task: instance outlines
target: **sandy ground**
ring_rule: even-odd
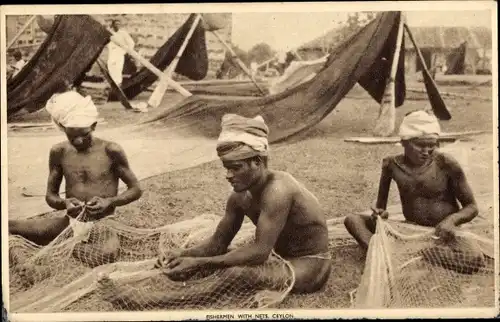
[[[350,136],[370,136],[378,111],[378,105],[361,91],[354,91],[338,105],[335,111],[309,132],[284,145],[272,147],[270,165],[274,169],[289,171],[319,197],[327,218],[339,217],[368,209],[376,197],[382,157],[402,152],[399,145],[366,145],[344,142],[344,138]],[[141,181],[145,192],[140,200],[119,210],[118,218],[128,224],[138,227],[155,227],[194,217],[202,213],[222,214],[228,190],[220,163],[200,159],[197,166],[186,168],[181,161],[175,159],[173,151],[180,152],[179,146],[172,146],[172,139],[179,138],[167,129],[160,134],[139,143],[143,159],[168,161],[170,171]],[[24,198],[16,190],[23,186],[32,185],[44,190],[48,145],[64,137],[34,130],[25,130],[17,133],[9,132],[9,217],[31,216],[35,212],[23,213],[22,209],[36,209],[34,205],[41,205],[40,198]],[[304,296],[291,295],[281,304],[280,308],[339,308],[349,306],[349,292],[358,286],[363,267],[364,256],[357,247],[344,247],[333,252],[333,270],[328,284],[321,293]],[[468,142],[460,142],[442,147],[457,158],[462,163],[474,192],[478,195],[491,195],[497,180],[493,174],[493,154],[496,150],[492,134],[471,137]],[[492,101],[445,97],[445,101],[452,112],[453,120],[441,123],[445,132],[480,130],[493,131]],[[109,122],[99,135],[111,135],[117,126],[146,117],[141,114],[131,114],[114,103],[101,106],[101,115]],[[397,112],[397,125],[406,112],[426,106],[425,96],[417,95],[410,98]],[[154,161],[133,161],[132,166],[135,172],[145,174],[148,170],[142,167],[153,167]],[[482,216],[493,220],[492,201],[481,206]],[[132,137],[118,138],[129,154],[133,154]],[[474,88],[472,95],[491,96],[491,87]],[[443,87],[441,91],[465,93],[469,87]],[[393,183],[389,203],[394,204],[398,203],[397,189]],[[215,153],[209,149],[205,151],[207,156]],[[33,200],[32,208],[24,205]],[[183,142],[188,146],[195,142]]]

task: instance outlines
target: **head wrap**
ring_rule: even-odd
[[[256,156],[267,156],[269,147],[268,144],[268,134],[269,130],[262,117],[258,116],[254,118],[248,118],[234,114],[227,114],[223,116],[221,124],[222,129],[217,142],[217,153],[221,160],[226,161],[233,161],[247,159]]]
[[[54,123],[62,130],[65,128],[82,128],[89,127],[97,121],[98,115],[97,109],[90,96],[84,97],[75,91],[68,91],[60,94],[54,94],[49,100],[46,105],[46,109],[51,116]]]
[[[438,119],[432,114],[423,110],[419,110],[421,111],[412,112],[406,115],[403,120],[400,126],[399,131],[399,135],[402,140],[407,140],[415,138],[438,138],[441,132],[440,125]]]

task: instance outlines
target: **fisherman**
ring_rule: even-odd
[[[66,210],[66,215],[62,216],[24,220],[9,220],[9,234],[19,235],[39,245],[47,245],[63,232],[69,226],[101,219],[113,214],[116,207],[124,206],[140,198],[142,193],[138,180],[130,167],[125,153],[119,144],[92,136],[97,124],[98,112],[90,96],[84,97],[75,91],[69,89],[69,82],[62,82],[57,92],[50,98],[46,105],[46,109],[59,129],[65,133],[67,140],[53,146],[50,151],[49,160],[49,171],[46,196],[46,201],[49,206],[57,210]],[[78,244],[73,253],[86,254],[94,259],[100,258],[110,262],[115,258],[119,245],[118,236],[108,231],[103,231],[99,237],[96,232],[91,229],[88,241]],[[117,193],[120,178],[129,188],[122,194]],[[59,192],[63,177],[65,182],[65,198],[60,197]],[[103,263],[93,263],[93,267]]]
[[[119,87],[122,83],[123,79],[123,72],[125,61],[126,50],[116,44],[115,42],[111,41],[108,45],[108,57],[107,64],[110,76]],[[135,43],[134,41],[127,31],[121,28],[121,21],[114,19],[111,23],[111,28],[114,33],[113,38],[115,40],[124,47],[134,49]]]
[[[345,226],[348,231],[365,251],[368,249],[370,239],[375,232],[376,216],[388,219],[387,204],[391,181],[395,181],[399,190],[403,213],[406,221],[420,226],[435,227],[435,235],[443,245],[460,245],[461,250],[467,252],[469,256],[473,257],[472,261],[482,262],[482,254],[477,245],[469,239],[457,238],[456,233],[458,227],[473,220],[478,214],[478,208],[472,191],[462,167],[452,156],[438,151],[438,139],[441,132],[439,122],[433,114],[423,110],[408,113],[404,118],[400,127],[399,132],[404,153],[396,156],[390,156],[383,159],[377,200],[372,216],[358,215],[348,215],[345,220]]]
[[[226,114],[222,119],[222,128],[217,145],[217,152],[227,173],[226,177],[233,189],[226,203],[226,211],[215,232],[207,241],[189,249],[176,251],[174,255],[159,258],[157,265],[171,280],[182,281],[205,269],[223,268],[231,268],[231,272],[240,276],[243,282],[258,285],[264,280],[283,280],[283,268],[267,267],[264,274],[261,267],[254,266],[266,263],[273,250],[292,265],[295,276],[294,293],[309,293],[319,291],[327,283],[331,269],[331,257],[328,247],[328,231],[325,218],[318,199],[289,173],[268,169],[268,128],[261,116],[252,119],[233,114]],[[189,291],[189,286],[183,286],[182,293],[168,292],[149,293],[148,298],[155,300],[149,302],[143,297],[131,296],[129,286],[118,286],[107,277],[101,279],[104,298],[113,303],[127,303],[128,308],[136,308],[154,306],[163,308],[173,305],[181,300],[185,303],[195,303],[201,299],[214,298],[234,287],[234,281],[223,279],[213,284],[207,284],[206,288]],[[248,245],[230,250],[228,248],[241,227],[246,215],[256,227],[255,240]]]

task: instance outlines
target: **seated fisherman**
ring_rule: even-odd
[[[39,245],[47,245],[79,217],[79,221],[91,221],[100,219],[113,214],[116,207],[128,204],[140,198],[142,192],[137,179],[130,167],[124,151],[119,145],[113,142],[103,140],[93,136],[97,121],[98,112],[90,96],[84,97],[74,91],[68,90],[68,83],[63,83],[60,87],[59,92],[53,95],[47,103],[46,108],[55,123],[66,135],[67,141],[56,144],[50,149],[48,179],[46,197],[47,204],[57,210],[66,210],[66,215],[57,217],[22,220],[9,220],[9,234],[19,235]],[[111,261],[118,251],[118,237],[109,232],[102,233],[107,236],[94,236],[91,230],[88,242],[77,245],[74,252],[75,256],[89,256],[94,259],[107,259]],[[118,195],[118,187],[120,178],[129,188],[124,192]],[[65,199],[61,198],[59,192],[63,177],[65,181]],[[101,253],[97,253],[99,249],[93,239],[99,239]],[[97,263],[88,263],[93,266],[103,263]]]
[[[324,215],[317,198],[291,175],[285,172],[268,169],[267,165],[268,151],[268,128],[260,116],[251,119],[229,113],[222,118],[222,129],[217,146],[217,152],[227,172],[226,177],[234,190],[227,200],[226,211],[215,232],[207,241],[191,248],[180,251],[171,257],[158,259],[158,265],[170,279],[178,281],[187,279],[196,272],[204,269],[229,268],[241,274],[246,283],[252,282],[256,285],[263,280],[283,279],[283,270],[269,268],[266,276],[259,275],[259,268],[253,266],[265,263],[273,250],[279,255],[290,262],[295,272],[295,282],[292,292],[307,293],[319,291],[327,282],[331,269],[330,254],[328,248],[328,232]],[[103,290],[104,298],[114,303],[127,303],[127,307],[142,307],[149,306],[166,307],[180,301],[196,303],[199,298],[214,298],[210,295],[222,294],[231,288],[234,281],[221,279],[217,285],[210,285],[197,294],[194,290],[192,297],[187,291],[180,294],[161,292],[147,297],[156,299],[147,304],[144,297],[130,295],[128,286],[122,287],[117,286],[108,279],[103,278]],[[255,242],[229,251],[228,248],[241,226],[246,215],[256,225]],[[185,285],[183,291],[190,287]]]
[[[384,158],[382,164],[382,171],[379,184],[378,196],[372,216],[354,215],[347,216],[345,220],[345,226],[350,233],[364,250],[368,249],[369,241],[375,232],[376,216],[389,217],[386,210],[391,181],[395,181],[399,190],[403,213],[406,221],[422,226],[435,227],[435,233],[440,242],[453,244],[456,240],[456,230],[459,225],[469,222],[477,216],[478,210],[474,196],[461,166],[453,157],[436,150],[440,133],[440,126],[436,117],[425,111],[416,111],[406,115],[401,124],[399,133],[404,150],[403,154]],[[483,256],[479,252],[478,247],[470,241],[460,245],[476,256]]]

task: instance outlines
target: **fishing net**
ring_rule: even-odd
[[[493,242],[470,232],[459,231],[455,239],[445,242],[434,236],[433,230],[399,222],[387,222],[378,218],[376,232],[370,242],[366,262],[362,278],[353,300],[353,306],[357,308],[459,308],[493,306],[495,296]]]
[[[253,308],[267,307],[282,300],[294,285],[294,273],[288,262],[273,253],[266,263],[256,267],[223,269],[197,272],[186,281],[172,281],[154,266],[158,257],[168,255],[172,250],[189,247],[213,234],[220,217],[211,215],[202,215],[193,219],[154,229],[140,229],[124,225],[112,219],[105,219],[95,222],[84,222],[79,218],[72,220],[70,226],[48,245],[40,247],[19,236],[10,236],[10,262],[11,312],[107,311],[122,310],[178,309],[204,309]],[[254,231],[247,223],[238,233],[230,247],[242,246],[252,239]],[[117,295],[118,299],[109,298],[109,294]],[[267,278],[272,271],[274,278]]]
[[[127,226],[111,218],[91,223],[75,221],[49,245],[40,247],[18,236],[10,236],[10,303],[12,312],[25,313],[29,312],[128,311],[171,309],[245,309],[269,307],[280,303],[293,287],[295,279],[293,268],[287,261],[273,253],[262,266],[196,271],[181,282],[172,280],[155,267],[158,256],[167,255],[173,250],[189,247],[213,234],[220,217],[206,213],[192,219],[154,229],[144,229]],[[351,293],[353,308],[482,307],[493,305],[494,291],[493,242],[468,232],[460,232],[455,242],[444,244],[433,238],[433,230],[406,224],[393,215],[391,221],[378,221],[376,233],[371,240],[362,278],[358,288]],[[357,244],[344,227],[342,218],[327,220],[330,250],[333,254],[341,248]],[[256,230],[252,223],[245,222],[229,248],[241,246],[251,241]]]

